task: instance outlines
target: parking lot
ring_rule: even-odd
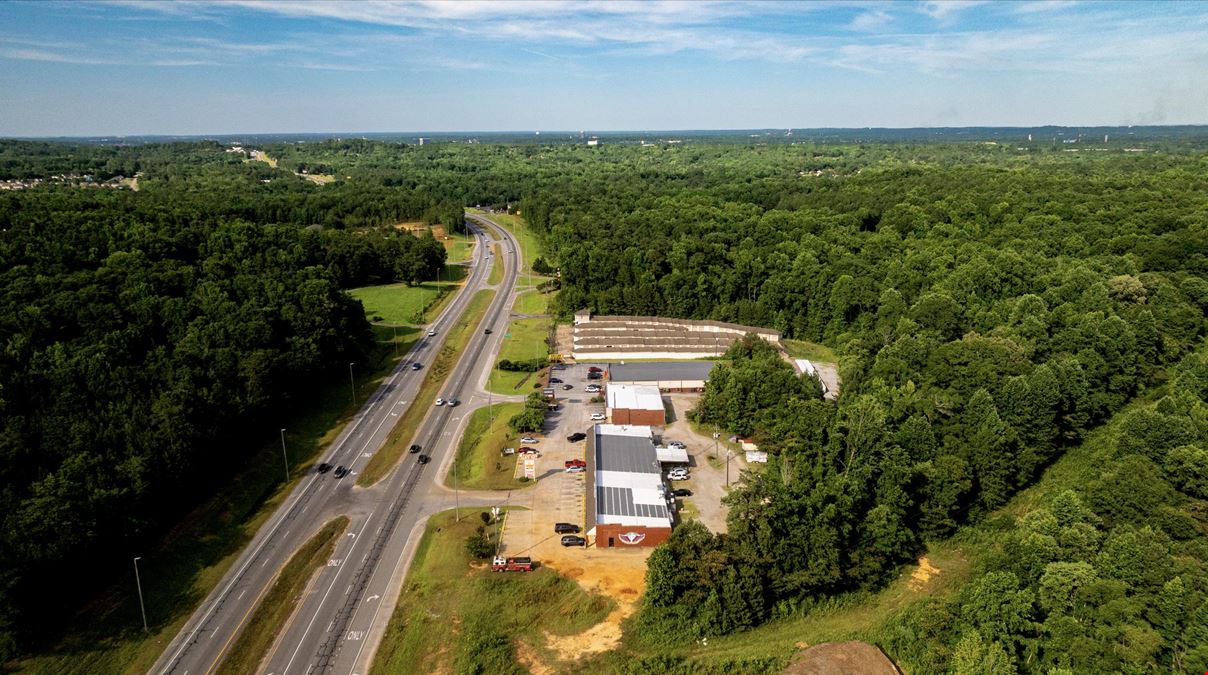
[[[502,549],[508,555],[530,555],[546,564],[551,564],[567,555],[582,555],[583,550],[565,549],[560,544],[561,535],[554,534],[554,522],[568,522],[582,527],[585,521],[586,489],[584,473],[566,473],[565,462],[574,459],[585,460],[586,441],[569,442],[566,437],[576,432],[587,432],[593,423],[590,415],[603,412],[605,404],[589,402],[594,395],[585,391],[588,384],[588,364],[567,365],[564,370],[550,370],[550,376],[564,381],[550,385],[555,391],[559,408],[547,414],[544,433],[533,435],[540,441],[534,445],[541,453],[536,459],[537,486],[513,494],[525,509],[510,512],[504,530]]]

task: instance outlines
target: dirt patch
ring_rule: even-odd
[[[634,613],[645,582],[645,562],[649,551],[611,551],[596,549],[586,551],[578,550],[577,560],[563,568],[557,560],[550,560],[550,566],[564,576],[576,580],[587,592],[598,592],[615,600],[618,607],[603,620],[580,634],[564,636],[546,634],[547,646],[560,660],[570,661],[618,648],[622,635],[622,622]]]
[[[807,648],[798,654],[784,671],[785,675],[900,675],[901,671],[892,662],[879,648],[864,642],[850,641],[837,643],[826,643]]]
[[[938,568],[934,567],[926,556],[922,556],[919,560],[917,569],[912,574],[908,584],[909,589],[916,592],[922,591],[928,585],[929,581],[942,571]]]
[[[533,675],[551,675],[554,671],[551,667],[541,662],[535,650],[526,642],[522,640],[517,640],[516,645],[516,659],[527,671]]]
[[[421,233],[429,227],[420,221],[408,221],[394,224],[394,228],[402,230],[406,230],[413,233]]]
[[[632,605],[625,609],[619,608],[610,613],[604,620],[580,634],[567,636],[553,636],[546,632],[547,647],[556,654],[560,660],[569,661],[613,650],[620,644],[622,633],[621,622],[633,612]]]

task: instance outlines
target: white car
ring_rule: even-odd
[[[573,466],[567,467],[563,470],[567,473],[581,473],[586,471],[584,466],[575,465]]]
[[[606,419],[606,414],[597,412],[592,414],[590,418],[593,421],[601,421]]]
[[[443,406],[445,402],[442,398],[437,398],[435,401],[435,405],[438,406]]]
[[[435,329],[430,329],[426,334],[430,337],[434,336],[437,334]]]
[[[520,439],[520,442],[534,444],[540,442],[535,438],[526,436]]]
[[[685,469],[672,469],[668,474],[668,479],[675,481],[687,480],[689,477],[689,472]]]
[[[591,393],[596,393],[600,392],[600,387],[593,385],[589,385],[585,390],[586,392]]]

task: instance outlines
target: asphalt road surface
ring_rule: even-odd
[[[351,523],[328,562],[308,588],[294,614],[280,632],[259,672],[281,675],[288,673],[367,673],[428,515],[457,505],[466,506],[504,505],[507,493],[455,493],[441,484],[470,412],[488,401],[481,387],[492,364],[509,317],[518,266],[517,243],[511,234],[467,213],[467,220],[478,241],[471,273],[457,297],[432,325],[438,334],[420,339],[342,432],[321,461],[351,468],[353,473],[343,479],[313,472],[302,480],[252,540],[226,575],[198,608],[150,671],[180,675],[205,675],[216,669],[276,576],[295,551],[332,517],[347,515]],[[406,454],[388,477],[369,489],[355,487],[356,474],[382,445],[408,405],[432,406],[431,400],[414,401],[425,371],[412,371],[412,362],[428,365],[439,352],[448,328],[455,324],[476,291],[487,287],[494,241],[499,241],[506,277],[438,396],[462,400],[458,407],[433,407],[418,429],[417,440],[432,462],[420,465],[415,454]]]

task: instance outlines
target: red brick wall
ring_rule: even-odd
[[[618,548],[643,547],[653,547],[665,541],[671,534],[671,528],[650,528],[643,526],[632,526],[612,524],[599,524],[596,528],[596,536],[594,545],[599,548],[614,547]],[[639,543],[631,545],[623,542],[621,535],[628,533],[636,533],[646,535]]]
[[[662,426],[665,424],[665,412],[661,410],[614,409],[610,410],[612,415],[611,422],[615,424]]]

